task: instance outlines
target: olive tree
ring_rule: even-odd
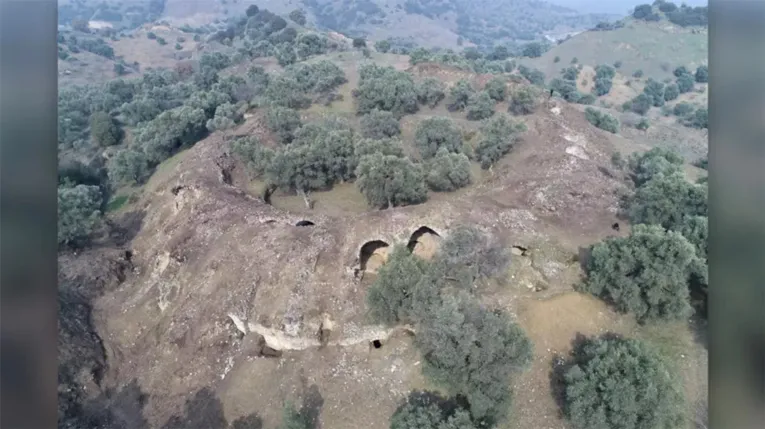
[[[233,153],[245,166],[249,176],[253,179],[260,177],[266,172],[274,156],[274,151],[266,147],[253,135],[248,137],[238,138],[231,143]]]
[[[660,225],[635,225],[628,237],[612,237],[594,246],[586,268],[588,277],[583,286],[584,290],[602,298],[616,307],[619,311],[634,313],[639,322],[656,320],[682,320],[691,314],[688,284],[691,275],[698,262],[695,247],[679,232],[664,230]]]
[[[671,150],[655,147],[648,151],[641,153],[632,154],[628,159],[628,166],[632,180],[638,188],[658,174],[669,175],[680,172],[683,164],[683,158]]]
[[[430,392],[412,392],[404,403],[397,408],[390,420],[390,429],[475,429],[476,425],[472,420],[469,410],[453,405],[454,400],[448,400]]]
[[[482,120],[491,117],[495,112],[494,110],[495,102],[486,90],[472,94],[469,99],[466,107],[467,119],[472,120]]]
[[[404,158],[392,155],[384,155],[378,152],[361,158],[356,171],[357,178],[356,183],[357,187],[366,198],[370,206],[378,208],[388,208],[405,205],[423,203],[427,198],[427,192],[421,167]]]
[[[513,121],[503,113],[495,116],[484,123],[481,128],[481,133],[482,137],[479,143],[475,149],[475,154],[478,161],[483,169],[488,169],[512,149],[519,138],[519,134],[526,130],[525,124]]]
[[[530,86],[525,86],[515,90],[511,95],[511,97],[508,110],[512,113],[518,115],[525,115],[533,113],[536,107],[536,101],[538,94],[534,88]]]
[[[444,148],[440,148],[434,157],[429,160],[426,166],[426,175],[425,180],[431,190],[438,191],[453,191],[468,185],[471,183],[471,179],[470,162],[467,156],[461,153],[451,153]]]
[[[465,109],[469,103],[470,97],[476,92],[467,80],[461,78],[450,90],[448,104],[450,110],[460,111]]]
[[[102,216],[101,209],[103,202],[103,196],[98,186],[78,185],[72,187],[58,187],[58,244],[65,246],[78,246],[86,243],[89,237],[102,224]]]
[[[415,113],[418,109],[418,92],[415,82],[408,73],[396,71],[393,67],[381,67],[373,64],[360,67],[360,83],[355,93],[358,113],[365,114],[376,108],[382,110],[391,112],[399,118],[407,114]]]
[[[290,143],[295,136],[295,132],[301,125],[300,115],[296,110],[279,106],[273,106],[266,112],[266,122],[270,130],[274,132],[282,143]]]
[[[656,176],[638,188],[633,196],[628,201],[627,210],[630,220],[633,224],[642,223],[659,225],[668,229],[678,229],[683,223],[685,218],[689,216],[707,216],[708,210],[707,186],[692,183],[685,179],[681,173]]]
[[[440,81],[434,78],[426,78],[421,82],[417,88],[418,92],[418,99],[419,103],[434,108],[445,98],[445,85]]]
[[[385,264],[381,266],[373,283],[369,288],[367,295],[367,303],[370,315],[376,322],[392,325],[401,322],[407,323],[413,321],[414,314],[412,314],[413,298],[412,293],[421,277],[426,273],[427,263],[412,253],[403,245],[395,245],[388,257]]]
[[[486,83],[484,90],[488,93],[490,97],[496,101],[500,102],[505,100],[507,92],[506,84],[506,80],[500,77],[495,77]]]
[[[456,225],[443,241],[436,259],[445,265],[444,269],[446,273],[454,273],[458,271],[464,274],[468,274],[467,284],[471,285],[477,280],[501,277],[508,269],[510,262],[510,252],[498,238],[483,231],[474,226],[464,225]]]
[[[121,138],[121,131],[119,127],[112,117],[107,112],[99,111],[92,114],[90,118],[90,123],[91,137],[94,142],[102,147],[111,146],[118,144]]]
[[[112,156],[109,160],[107,166],[108,175],[111,181],[117,185],[124,185],[141,184],[149,177],[150,173],[149,163],[146,156],[143,152],[132,149],[122,149]]]
[[[588,106],[585,110],[585,118],[592,124],[598,128],[608,131],[612,133],[617,133],[619,130],[619,123],[617,119],[613,116],[607,113],[601,112]]]
[[[398,136],[401,132],[399,120],[390,112],[374,109],[367,114],[361,117],[360,123],[361,127],[361,133],[365,138],[380,139]]]
[[[563,374],[564,392],[564,413],[576,429],[607,428],[637,429],[642,428],[681,428],[684,422],[684,398],[677,382],[670,374],[670,368],[652,349],[637,340],[609,336],[587,339],[574,350],[574,355],[567,370]]]
[[[462,148],[463,144],[461,132],[451,120],[445,117],[432,117],[424,120],[419,124],[415,133],[415,144],[424,160],[434,157],[440,148],[444,148],[450,152],[460,152]]]
[[[485,308],[464,291],[456,294],[445,294],[431,311],[417,326],[416,344],[424,359],[423,372],[437,383],[447,388],[450,393],[464,396],[468,401],[473,418],[491,425],[504,417],[509,405],[511,396],[509,387],[510,379],[513,373],[529,365],[532,357],[532,344],[521,328],[505,313],[498,310],[492,311]]]

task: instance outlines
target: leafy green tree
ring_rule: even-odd
[[[595,67],[596,77],[597,78],[609,79],[609,80],[614,78],[616,73],[614,68],[608,65],[602,64]]]
[[[314,33],[300,33],[296,39],[296,50],[298,55],[301,59],[305,59],[312,55],[320,55],[326,53],[329,45],[328,39],[322,35]]]
[[[94,142],[100,146],[104,147],[111,146],[118,144],[121,138],[122,132],[117,124],[107,112],[99,111],[91,114],[90,121],[91,137]]]
[[[541,57],[544,52],[544,49],[541,43],[537,42],[530,42],[522,47],[522,55],[526,57],[535,58]]]
[[[370,206],[378,208],[388,208],[405,205],[423,203],[427,198],[427,192],[421,167],[404,158],[392,155],[384,155],[378,152],[361,158],[356,171],[356,185],[366,198]]]
[[[660,225],[665,228],[675,230],[680,228],[687,216],[707,216],[708,208],[708,194],[706,185],[700,185],[689,182],[679,173],[666,175],[662,174],[654,177],[639,187],[628,203],[627,210],[630,219],[633,224],[640,223]]]
[[[366,47],[366,41],[365,39],[360,37],[356,37],[355,39],[354,37],[352,44],[354,48],[362,48]]]
[[[514,122],[503,114],[495,116],[482,125],[481,130],[482,138],[475,150],[475,154],[483,169],[488,169],[512,149],[519,138],[519,134],[526,131],[526,125],[520,122]]]
[[[671,150],[655,147],[648,151],[639,154],[635,153],[630,156],[628,160],[628,166],[631,177],[636,187],[641,186],[659,174],[667,176],[679,173],[683,164],[683,158]]]
[[[676,104],[673,109],[673,114],[679,117],[684,117],[688,115],[692,112],[693,112],[693,106],[690,104],[686,102],[681,102],[677,104]]]
[[[676,83],[681,94],[689,92],[693,90],[695,81],[694,77],[690,74],[685,74],[677,77]]]
[[[585,110],[585,118],[592,124],[598,128],[608,131],[612,133],[617,133],[619,130],[619,123],[617,119],[610,114],[601,112],[588,106]]]
[[[538,92],[533,87],[525,86],[517,89],[511,94],[511,98],[508,111],[516,115],[525,115],[533,113],[536,107],[536,100],[538,96]]]
[[[230,103],[225,103],[218,106],[214,116],[212,119],[208,120],[206,125],[208,130],[212,132],[215,131],[221,131],[233,128],[234,127],[243,120],[243,112],[241,111],[241,107]]]
[[[76,247],[86,244],[89,238],[102,223],[102,214],[100,210],[103,204],[103,197],[99,186],[77,185],[73,187],[58,187],[58,245]]]
[[[258,6],[253,4],[254,5],[250,5],[246,10],[246,16],[248,17],[252,17],[258,14],[259,10]]]
[[[702,65],[697,68],[695,74],[695,81],[699,83],[704,83],[708,82],[708,66],[706,66]]]
[[[494,60],[503,61],[510,57],[510,53],[507,47],[503,45],[499,45],[494,47],[489,57],[490,60]]]
[[[677,99],[679,95],[679,90],[677,85],[675,84],[670,84],[672,85],[667,85],[664,92],[664,99],[667,101],[671,101]]]
[[[276,133],[279,139],[283,143],[289,143],[293,140],[295,131],[302,125],[299,113],[296,110],[279,106],[273,106],[266,112],[266,121],[270,130]]]
[[[640,323],[657,320],[682,320],[691,314],[688,284],[690,277],[698,263],[695,247],[681,234],[674,231],[667,231],[659,225],[639,225],[634,226],[629,237],[611,237],[593,247],[586,269],[588,277],[583,286],[584,290],[603,299],[612,304],[620,311],[634,313]]]
[[[596,95],[601,96],[608,94],[610,92],[612,85],[612,79],[598,78],[595,81],[595,87],[594,87]]]
[[[484,308],[464,291],[455,295],[443,295],[440,301],[419,324],[415,341],[424,359],[424,373],[454,394],[463,395],[468,401],[472,417],[491,426],[505,416],[511,397],[509,386],[511,376],[518,370],[528,366],[532,358],[532,344],[521,328],[504,313],[498,310],[492,311]]]
[[[449,118],[443,117],[433,117],[424,120],[419,124],[415,133],[415,144],[419,151],[423,159],[429,159],[436,155],[439,149],[443,148],[450,152],[460,152],[463,144],[461,132]]]
[[[575,81],[578,77],[579,73],[579,69],[576,67],[571,66],[571,67],[564,68],[561,72],[562,76],[563,79],[568,80]]]
[[[433,158],[428,161],[426,168],[427,173],[425,178],[426,182],[430,188],[435,191],[453,191],[468,185],[471,183],[471,179],[470,162],[467,156],[461,153],[451,153],[442,147]]]
[[[708,110],[705,108],[698,108],[693,114],[688,116],[683,122],[686,126],[700,129],[704,128],[708,128]]]
[[[473,47],[469,47],[463,50],[463,55],[466,59],[471,60],[476,60],[482,58],[483,55],[481,53],[477,48]]]
[[[501,277],[507,270],[510,264],[510,254],[507,248],[494,236],[488,234],[473,226],[465,225],[457,225],[443,241],[439,252],[436,257],[436,261],[444,264],[445,274],[450,277],[468,276],[464,282],[466,286],[472,286],[476,280],[496,278]]]
[[[664,84],[653,79],[649,78],[646,82],[643,92],[651,101],[652,106],[659,107],[663,106],[665,102],[665,91]]]
[[[150,175],[150,171],[146,155],[142,152],[131,149],[124,149],[119,151],[110,158],[107,167],[109,177],[116,185],[131,184],[139,184],[144,182]]]
[[[294,47],[290,44],[284,44],[276,51],[276,57],[278,62],[280,66],[285,67],[292,64],[296,63],[298,59]]]
[[[471,97],[475,92],[475,91],[467,80],[461,79],[450,89],[448,104],[451,110],[464,110],[467,106]]]
[[[303,11],[299,9],[296,9],[289,13],[289,18],[294,22],[302,26],[306,25],[307,20],[305,15]]]
[[[360,84],[356,91],[357,109],[358,113],[365,114],[376,108],[380,110],[389,111],[399,118],[407,114],[415,113],[418,109],[418,92],[414,81],[408,73],[396,71],[393,67],[382,67],[372,64],[360,67]]]
[[[494,77],[487,83],[484,89],[493,100],[500,102],[505,100],[507,92],[506,85],[506,80],[500,77]]]
[[[417,87],[419,103],[434,108],[445,98],[445,85],[440,81],[434,78],[426,78]]]
[[[311,100],[307,95],[297,80],[291,76],[280,75],[271,79],[267,87],[265,95],[272,104],[293,109],[300,109],[310,106]]]
[[[249,176],[253,179],[258,178],[265,174],[272,161],[275,154],[273,150],[262,145],[262,144],[255,136],[247,136],[249,137],[238,138],[232,142],[232,151],[239,160],[243,162],[246,167]]]
[[[170,157],[180,147],[192,145],[204,137],[207,131],[206,127],[207,117],[203,109],[190,106],[181,106],[181,107],[164,112],[153,120],[136,129],[135,140],[141,146],[149,161],[155,165]]]
[[[550,88],[554,91],[560,94],[566,101],[573,102],[577,102],[581,96],[577,89],[575,82],[558,78],[554,78],[550,83]]]
[[[476,429],[475,425],[471,418],[469,411],[457,406],[453,411],[451,406],[447,406],[447,400],[429,392],[412,392],[404,403],[398,407],[391,418],[390,429]]]
[[[372,318],[377,322],[392,325],[402,322],[407,323],[414,321],[416,315],[412,313],[413,303],[412,293],[421,277],[425,274],[428,267],[426,262],[410,252],[405,245],[395,245],[388,257],[385,264],[378,270],[377,275],[367,294],[367,304]]]
[[[376,109],[374,109],[362,117],[360,121],[362,135],[367,138],[380,139],[398,136],[401,132],[399,121],[392,113]]]
[[[389,41],[387,40],[382,40],[375,42],[374,46],[377,51],[382,53],[386,53],[390,51],[391,45]]]
[[[531,83],[539,86],[544,85],[545,78],[545,74],[541,71],[537,69],[528,68],[528,67],[522,65],[518,67],[519,73]]]
[[[678,428],[684,425],[684,398],[666,363],[652,350],[637,340],[606,336],[588,339],[575,349],[571,365],[562,376],[565,386],[564,411],[575,429],[604,428]]]
[[[628,102],[623,105],[625,110],[630,110],[641,115],[645,115],[650,109],[652,105],[652,98],[643,93],[642,93],[637,96]]]
[[[684,75],[689,75],[691,74],[689,70],[684,66],[679,66],[673,71],[673,75],[676,77],[680,77]]]
[[[390,155],[400,157],[405,157],[403,146],[400,140],[389,138],[383,139],[362,139],[357,142],[355,148],[355,153],[357,158],[360,159],[365,156],[376,153],[380,153],[384,155]]]
[[[641,118],[641,120],[636,124],[635,128],[639,130],[643,131],[647,130],[650,126],[650,125],[649,121],[645,118]]]
[[[622,66],[623,62],[621,60],[617,60],[613,65],[614,68],[618,69]]]
[[[589,105],[593,104],[596,100],[595,96],[591,94],[582,94],[577,101],[578,104]]]
[[[467,119],[472,120],[482,120],[491,117],[495,112],[494,110],[495,102],[487,91],[481,91],[471,95],[468,101],[468,104],[466,108]]]

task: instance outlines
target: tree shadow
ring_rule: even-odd
[[[581,269],[586,272],[590,261],[592,256],[592,246],[584,247],[578,247],[578,252],[576,258],[577,262],[579,262]]]
[[[211,388],[205,387],[197,392],[193,397],[186,402],[184,409],[184,415],[171,417],[162,427],[162,429],[226,429],[227,423],[224,414],[222,403]]]
[[[309,427],[313,429],[320,429],[320,424],[319,417],[324,404],[324,400],[316,384],[312,384],[307,390],[303,398],[300,410],[300,414],[304,416],[309,423]]]
[[[100,395],[84,404],[82,408],[83,416],[88,423],[86,427],[93,427],[111,429],[148,429],[150,426],[144,415],[144,408],[148,400],[149,396],[143,392],[135,379],[132,382],[118,389],[114,388],[107,389]]]
[[[397,407],[396,412],[398,412],[408,405],[414,406],[419,408],[435,405],[441,410],[443,416],[447,418],[453,415],[457,410],[462,409],[469,410],[470,406],[466,398],[462,396],[458,396],[450,398],[442,396],[436,392],[430,391],[412,391],[404,402]]]

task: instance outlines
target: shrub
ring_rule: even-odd
[[[566,80],[575,81],[578,77],[579,73],[579,69],[575,67],[568,67],[561,70],[562,78]]]
[[[532,344],[521,328],[504,313],[498,310],[492,311],[484,308],[463,292],[456,295],[446,295],[419,324],[415,341],[424,359],[424,373],[456,394],[465,396],[469,404],[472,416],[490,426],[503,417],[510,402],[509,382],[512,373],[529,365],[532,357]]]
[[[519,115],[525,115],[533,113],[536,107],[536,99],[538,95],[536,91],[531,87],[526,86],[517,89],[512,94],[508,110],[514,114]]]
[[[89,238],[101,224],[102,220],[101,208],[103,204],[103,197],[99,186],[77,185],[73,187],[58,187],[58,245],[75,247],[86,244]]]
[[[618,120],[609,114],[600,112],[594,108],[588,107],[585,110],[585,116],[588,121],[592,124],[598,128],[608,131],[612,133],[617,133],[619,129],[619,124]]]
[[[544,52],[544,48],[541,43],[537,42],[530,42],[522,47],[522,55],[526,57],[537,58],[541,56]]]
[[[698,108],[693,115],[688,116],[683,123],[687,126],[700,129],[704,128],[708,128],[708,110],[705,108]]]
[[[445,98],[445,84],[434,78],[425,78],[420,84],[417,89],[418,91],[418,99],[419,103],[429,106],[431,108],[435,108],[439,102]]]
[[[467,106],[471,97],[475,92],[469,82],[461,78],[450,90],[448,103],[451,110],[464,110]]]
[[[207,129],[212,132],[215,131],[221,131],[233,128],[235,126],[243,120],[243,113],[241,110],[240,106],[229,103],[224,103],[217,107],[213,118],[207,121]]]
[[[294,22],[302,26],[306,25],[307,20],[305,15],[303,11],[299,9],[296,9],[289,13],[289,18]]]
[[[576,57],[572,58],[572,59],[570,63],[572,64],[576,64],[578,63],[578,59],[579,58]]]
[[[450,152],[460,152],[462,147],[462,137],[460,131],[449,118],[441,117],[432,117],[424,120],[419,124],[415,133],[415,144],[419,151],[423,159],[429,159],[436,155],[439,149],[443,148]]]
[[[467,114],[467,119],[472,120],[482,120],[490,117],[495,113],[494,110],[495,102],[486,90],[481,92],[475,93],[470,96],[466,110]]]
[[[458,407],[453,410],[445,406],[446,400],[428,392],[412,392],[405,403],[398,407],[391,418],[389,429],[476,429],[468,410]]]
[[[576,347],[573,360],[563,375],[565,388],[564,411],[575,429],[615,427],[626,428],[680,428],[684,422],[684,399],[676,381],[670,376],[669,369],[656,353],[640,342],[632,339],[605,336],[600,338],[588,339]]]
[[[655,320],[681,320],[689,316],[691,312],[688,284],[691,275],[698,262],[694,246],[678,232],[667,231],[658,225],[635,225],[629,237],[612,237],[594,246],[586,269],[588,277],[583,286],[583,289],[611,303],[620,311],[634,313],[640,323]]]
[[[246,9],[246,13],[245,11],[247,17],[252,17],[259,13],[259,9],[257,5],[251,5]]]
[[[672,74],[676,77],[680,77],[684,75],[690,75],[690,71],[684,66],[680,66],[676,68],[675,68]]]
[[[643,92],[651,101],[652,106],[659,107],[663,106],[665,101],[664,88],[664,84],[653,79],[649,78],[646,82]]]
[[[501,241],[475,227],[466,225],[457,225],[443,241],[439,252],[436,258],[437,263],[444,263],[446,276],[458,272],[468,277],[464,283],[468,286],[472,286],[475,280],[497,278],[507,271],[510,264],[510,254]]]
[[[506,82],[504,78],[498,77],[494,77],[487,83],[484,89],[493,100],[500,102],[505,100],[506,94]]]
[[[358,37],[353,39],[352,44],[354,48],[362,48],[366,47],[366,40],[363,38]]]
[[[157,38],[156,34],[152,32],[148,32],[147,34],[147,38],[151,40],[155,40]]]
[[[667,101],[671,101],[676,99],[679,95],[679,90],[677,85],[673,84],[669,85],[667,85],[664,92],[664,99]]]
[[[612,79],[599,78],[595,80],[595,85],[594,87],[596,95],[600,96],[605,95],[609,93],[612,86]]]
[[[641,69],[637,70],[631,75],[635,78],[639,78],[643,77],[644,73]]]
[[[399,122],[393,114],[389,112],[374,109],[362,117],[360,121],[362,135],[367,138],[380,139],[397,136],[401,133]]]
[[[667,229],[678,230],[687,216],[707,216],[708,209],[707,198],[707,185],[699,185],[688,182],[680,173],[666,175],[658,175],[640,186],[628,202],[627,210],[631,223],[640,223],[660,225]]]
[[[553,63],[557,63],[560,62],[560,58],[559,56],[555,56],[553,61],[555,62]]]
[[[265,174],[274,156],[274,151],[263,146],[261,142],[255,137],[251,137],[238,138],[231,143],[232,151],[239,160],[245,165],[250,178],[255,179]]]
[[[412,254],[405,245],[395,245],[388,257],[385,264],[381,266],[373,283],[369,288],[367,295],[367,303],[370,315],[376,322],[391,325],[401,322],[413,322],[416,315],[412,313],[412,292],[427,269],[427,262]]]
[[[510,151],[518,139],[518,135],[526,130],[525,124],[512,121],[505,115],[496,115],[491,119],[484,123],[481,129],[482,139],[477,146],[475,150],[475,154],[478,161],[483,169],[488,169],[506,154]]]
[[[613,67],[617,69],[621,67],[623,63],[621,62],[623,61],[616,61],[613,65]]]
[[[684,74],[677,78],[676,83],[681,94],[689,92],[693,90],[695,80],[693,76],[689,74]]]
[[[92,114],[90,118],[91,137],[96,144],[103,147],[112,146],[118,144],[121,138],[122,133],[119,127],[109,114],[103,111],[99,111]]]
[[[703,65],[697,68],[695,74],[695,81],[699,83],[704,83],[708,82],[708,67]]]
[[[391,43],[387,40],[381,40],[376,42],[375,43],[375,48],[378,52],[385,53],[389,52],[391,47]]]
[[[430,189],[437,191],[453,191],[468,185],[471,183],[471,179],[470,162],[467,156],[461,153],[451,153],[442,147],[433,158],[427,163],[425,180]]]
[[[519,73],[531,83],[539,86],[544,85],[545,77],[544,73],[537,69],[531,69],[522,65],[518,67]]]
[[[163,46],[167,44],[167,41],[163,38],[158,36],[156,40],[158,44]]]
[[[596,97],[594,95],[590,94],[585,94],[580,96],[578,100],[576,102],[580,104],[586,105],[590,105],[594,103],[596,101]]]
[[[356,184],[361,193],[365,196],[370,206],[378,208],[388,208],[405,205],[423,203],[427,198],[427,192],[421,167],[402,157],[374,153],[374,154],[362,157],[356,170]]]
[[[647,130],[650,126],[650,125],[649,121],[645,118],[643,118],[636,124],[635,128],[639,130],[643,131]]]
[[[550,86],[552,90],[559,93],[566,101],[573,102],[577,102],[581,96],[577,89],[575,82],[558,78],[554,78],[550,83]]]
[[[693,112],[693,106],[690,104],[686,102],[681,102],[677,104],[676,104],[673,109],[673,114],[676,116],[680,117],[684,117],[688,115],[692,112]]]

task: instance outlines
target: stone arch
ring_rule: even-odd
[[[387,242],[380,240],[373,240],[365,243],[360,249],[359,254],[360,268],[362,272],[376,272],[379,267],[387,260],[388,253],[390,246]]]
[[[427,226],[421,226],[412,233],[406,247],[414,254],[425,259],[430,259],[437,252],[440,247],[441,237],[435,230]]]
[[[314,226],[315,224],[314,222],[307,220],[301,220],[297,222],[295,226],[303,227],[308,226]]]

